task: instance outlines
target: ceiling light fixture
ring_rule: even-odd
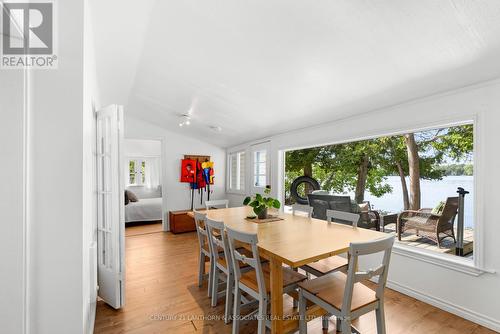
[[[189,115],[185,114],[181,116],[181,120],[179,124],[179,127],[183,127],[184,125],[188,126],[192,123],[190,123],[190,119],[191,119]]]
[[[222,128],[219,126],[209,126],[210,129],[216,132],[222,132]]]

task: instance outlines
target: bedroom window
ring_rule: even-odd
[[[244,191],[245,187],[245,151],[233,153],[229,155],[229,190],[239,192]]]
[[[143,160],[138,160],[134,159],[136,160],[129,160],[129,175],[128,184],[131,185],[141,185],[145,183],[146,177],[146,162]]]

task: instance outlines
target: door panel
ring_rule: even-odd
[[[99,296],[111,306],[117,309],[124,306],[124,203],[124,192],[121,175],[123,175],[122,152],[123,135],[122,124],[123,114],[121,106],[112,105],[97,112],[97,145],[96,150],[97,172],[97,220],[98,274]]]

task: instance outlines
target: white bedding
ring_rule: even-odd
[[[158,220],[162,220],[162,198],[142,198],[137,202],[131,202],[125,206],[125,222],[152,221]]]

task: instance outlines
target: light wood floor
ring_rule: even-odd
[[[130,223],[126,224],[125,233],[126,237],[145,234],[160,232],[162,231],[162,224],[161,220],[156,222],[134,223]]]
[[[206,286],[200,289],[197,285],[197,242],[195,233],[175,235],[163,232],[153,233],[145,232],[126,237],[126,306],[121,310],[114,310],[102,302],[98,302],[95,329],[95,333],[207,333],[231,333],[231,326],[216,318],[222,316],[224,311],[223,299],[216,308],[211,308],[206,293]],[[415,334],[419,333],[454,334],[483,334],[495,332],[416,300],[388,289],[386,295],[386,310],[387,332],[391,334]],[[354,325],[363,333],[376,333],[374,312],[355,321]],[[256,329],[256,322],[247,322],[241,326],[241,333],[254,333]],[[309,322],[309,333],[322,333],[320,320]],[[331,320],[329,333],[335,333],[335,323]]]

